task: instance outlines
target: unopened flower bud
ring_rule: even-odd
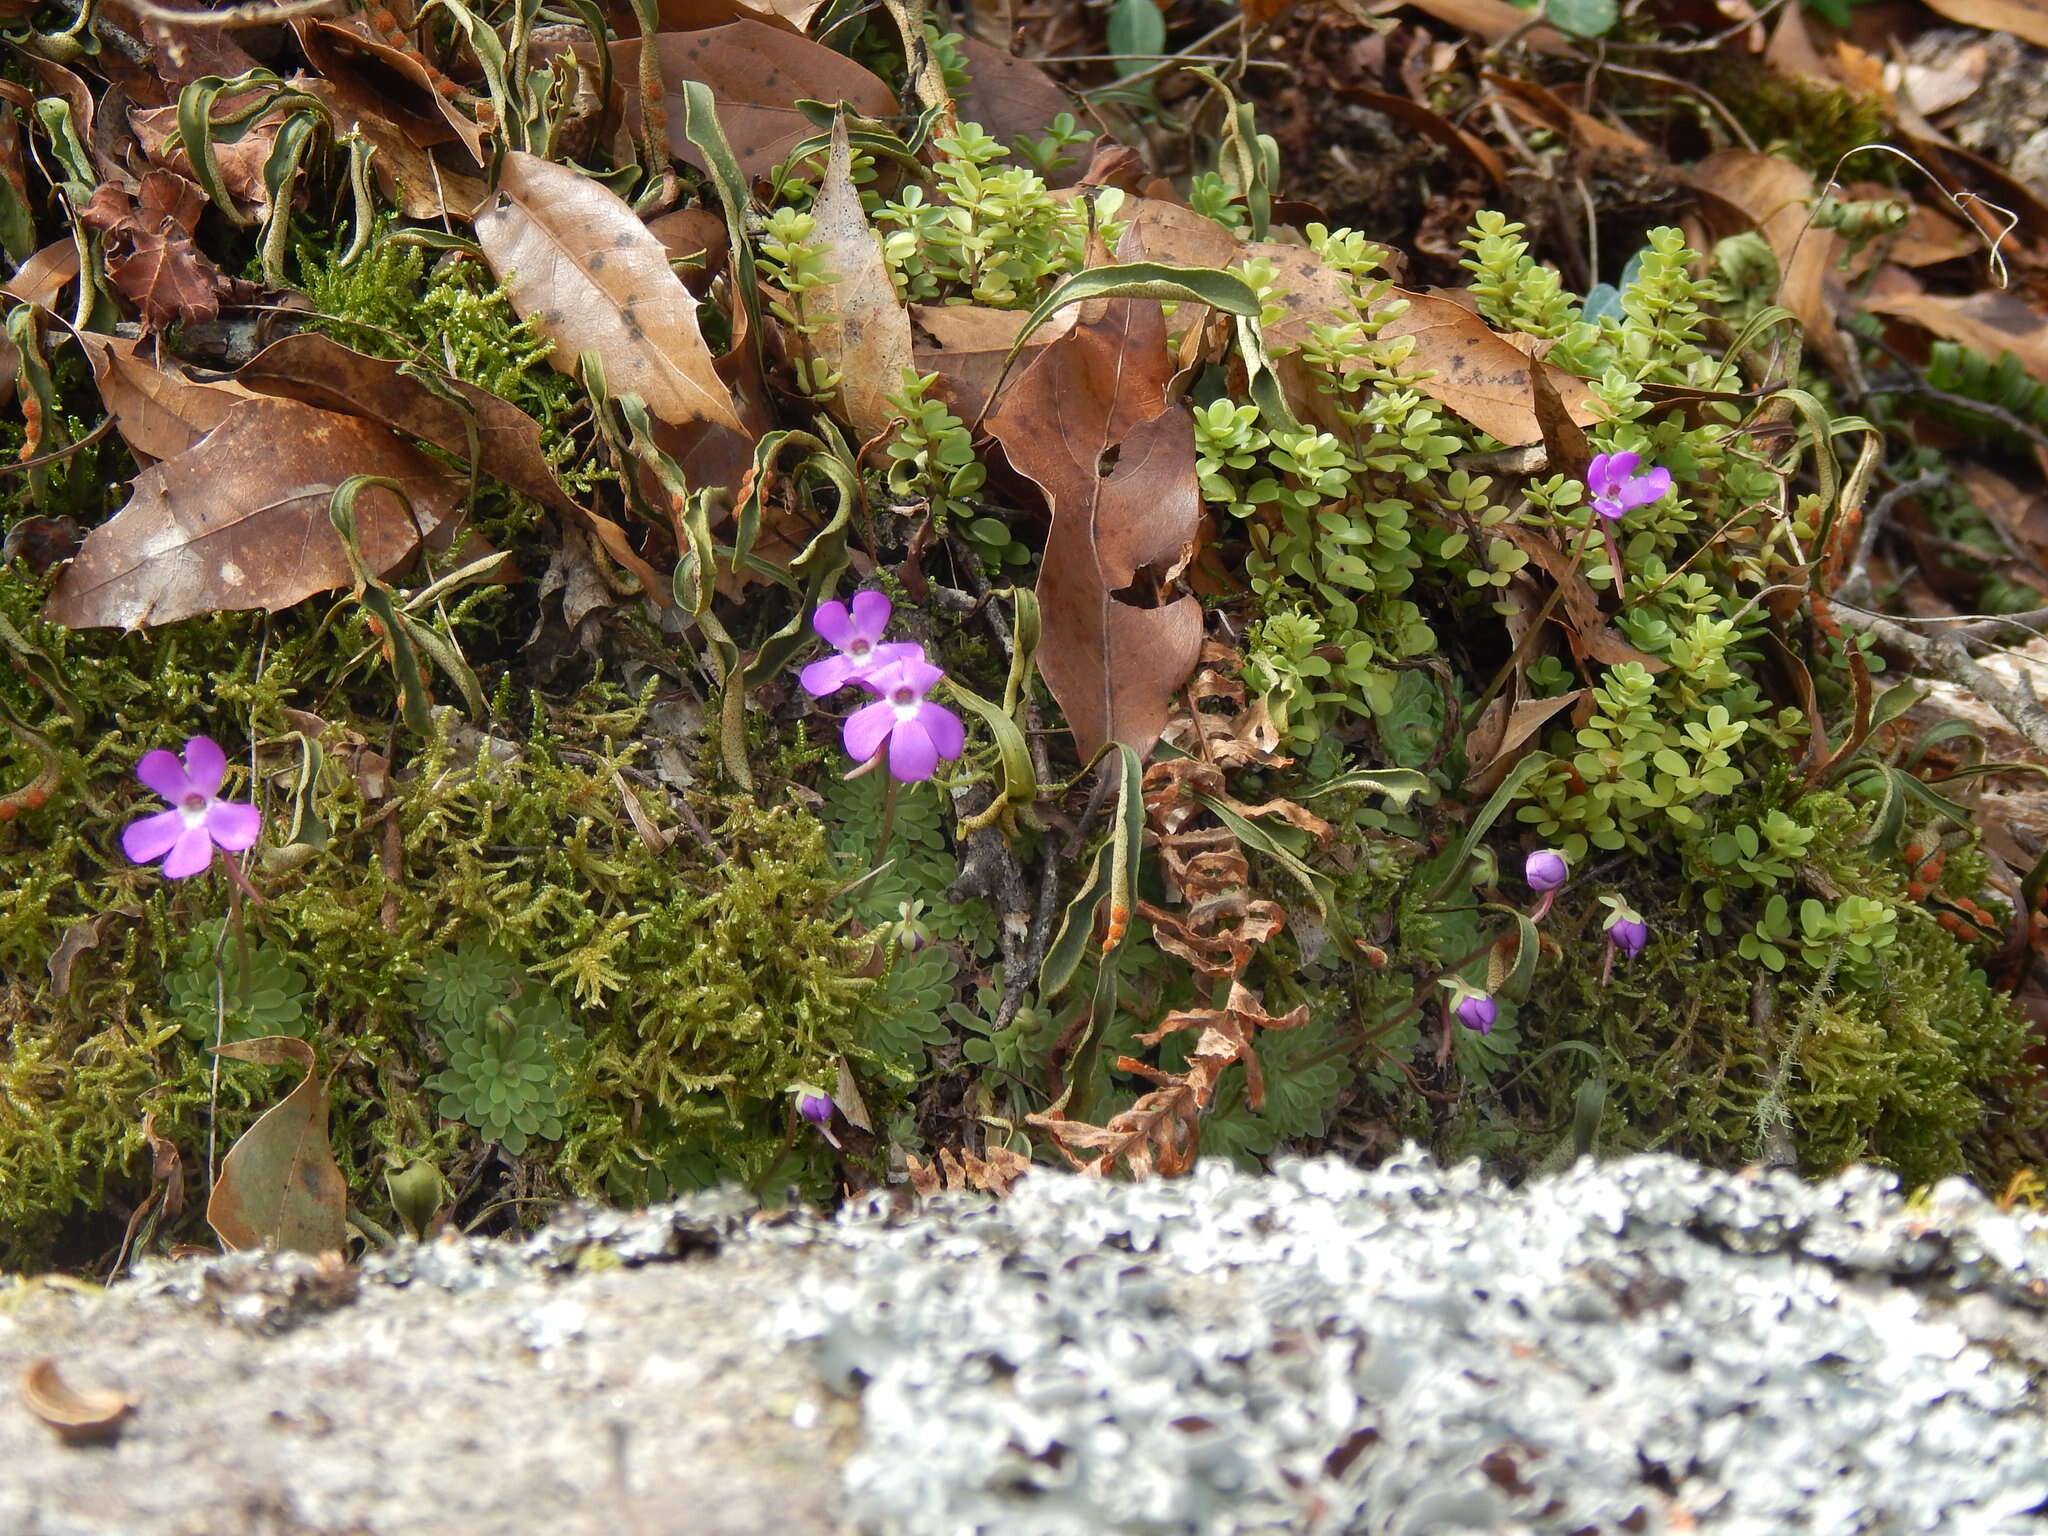
[[[1647,944],[1649,933],[1647,926],[1640,918],[1628,917],[1617,914],[1609,920],[1606,929],[1608,939],[1626,958],[1633,959],[1639,955]]]
[[[830,1124],[835,1108],[833,1101],[828,1095],[807,1091],[799,1094],[797,1102],[798,1112],[806,1121],[821,1128]]]
[[[1491,996],[1474,991],[1468,991],[1459,997],[1453,1007],[1454,1014],[1466,1027],[1483,1034],[1489,1032],[1497,1016],[1497,1004]]]
[[[1549,849],[1540,849],[1527,854],[1524,867],[1524,880],[1530,888],[1540,893],[1549,893],[1558,889],[1569,879],[1569,864],[1563,853]]]

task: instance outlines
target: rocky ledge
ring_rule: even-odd
[[[0,1284],[0,1365],[14,1381],[43,1359],[71,1389],[122,1394],[134,1404],[109,1437],[64,1440],[30,1410],[48,1394],[24,1387],[0,1408],[0,1532],[20,1536],[808,1536],[812,1533],[1387,1533],[2031,1533],[2048,1533],[2048,1216],[2002,1211],[1961,1181],[1908,1203],[1874,1170],[1809,1185],[1781,1171],[1725,1175],[1659,1156],[1593,1164],[1512,1191],[1471,1168],[1401,1158],[1371,1172],[1328,1161],[1293,1163],[1262,1179],[1212,1165],[1179,1182],[1116,1186],[1036,1172],[1002,1203],[950,1197],[908,1210],[882,1202],[829,1219],[761,1214],[721,1196],[640,1212],[578,1211],[523,1241],[401,1245],[353,1268],[287,1255],[162,1264],[103,1294],[45,1280]]]

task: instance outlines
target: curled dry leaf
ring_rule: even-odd
[[[1744,226],[1757,228],[1770,246],[1780,270],[1778,302],[1798,318],[1808,344],[1837,376],[1848,376],[1848,349],[1837,327],[1827,290],[1830,274],[1841,253],[1841,240],[1833,232],[1811,227],[1809,210],[1814,194],[1813,176],[1790,160],[1743,150],[1724,150],[1709,156],[1694,169],[1693,187],[1709,195],[1702,199],[1703,210],[1721,237],[1740,231],[1728,225],[1727,211],[1733,210]]]
[[[156,360],[161,356],[153,343],[77,330],[73,336],[90,361],[103,403],[123,438],[144,466],[183,453],[219,425],[240,402],[255,398],[249,390],[232,381],[202,382],[190,379],[173,362]]]
[[[914,365],[910,319],[891,282],[880,244],[851,179],[848,135],[843,115],[836,117],[827,169],[813,208],[816,240],[823,246],[826,266],[836,280],[806,294],[806,317],[817,325],[810,335],[787,340],[841,376],[838,394],[840,409],[861,442],[880,435],[895,412],[886,397],[901,390],[903,373]]]
[[[653,414],[676,425],[705,420],[739,433],[743,428],[698,326],[695,301],[668,265],[666,251],[620,198],[600,183],[567,167],[516,150],[504,156],[499,192],[476,218],[475,229],[486,258],[516,311],[556,346],[549,359],[556,369],[574,375],[582,352],[594,352],[603,360],[609,392],[639,395]]]
[[[382,113],[405,128],[415,144],[424,149],[451,142],[460,143],[479,169],[486,163],[486,130],[457,99],[463,93],[428,63],[415,47],[397,45],[376,33],[366,16],[350,16],[339,20],[299,19],[293,25],[307,58],[320,74],[332,80],[349,82],[380,105]]]
[[[619,524],[579,505],[563,489],[544,456],[540,425],[523,411],[489,391],[456,379],[442,378],[441,385],[467,402],[466,412],[394,362],[359,353],[317,333],[305,332],[276,341],[239,370],[236,381],[261,394],[289,398],[323,409],[365,417],[468,461],[471,455],[469,428],[475,426],[477,469],[583,525],[615,562],[630,571],[657,604],[673,604],[669,585],[640,556]]]
[[[438,220],[446,214],[469,220],[489,195],[489,189],[480,178],[440,163],[409,131],[404,121],[389,114],[389,103],[346,75],[331,79],[302,74],[293,79],[292,86],[316,97],[330,112],[337,136],[358,130],[374,149],[369,168],[381,191],[411,219]]]
[[[269,1036],[217,1046],[214,1053],[264,1065],[297,1065],[305,1074],[285,1099],[264,1113],[226,1155],[205,1217],[226,1248],[291,1250],[317,1254],[341,1249],[345,1240],[346,1184],[332,1154],[328,1133],[328,1097],[325,1081],[316,1074],[313,1048],[305,1041],[285,1036]]]
[[[136,1404],[133,1398],[112,1389],[78,1389],[65,1381],[52,1358],[45,1356],[31,1360],[23,1370],[19,1390],[24,1406],[68,1443],[89,1443],[113,1439]]]
[[[80,220],[107,233],[107,275],[118,290],[136,305],[147,329],[161,329],[175,322],[190,325],[213,318],[218,313],[222,274],[194,245],[192,237],[206,202],[198,187],[175,173],[158,169],[146,174],[135,200],[113,183],[103,184],[79,214]]]
[[[0,288],[0,293],[18,301],[47,308],[53,308],[58,297],[79,276],[80,260],[77,245],[67,238],[44,247],[32,254]]]
[[[1564,35],[1547,26],[1532,26],[1530,13],[1507,0],[1407,0],[1415,8],[1436,19],[1471,33],[1490,44],[1500,44],[1513,36],[1519,45],[1540,53],[1570,57],[1578,52]]]
[[[139,474],[128,503],[108,522],[92,530],[77,558],[63,570],[44,610],[48,619],[75,628],[114,626],[131,629],[221,611],[281,608],[352,581],[342,545],[327,516],[331,491],[355,473],[392,477],[407,488],[413,516],[387,490],[372,488],[357,503],[360,540],[366,563],[380,575],[395,569],[453,515],[463,493],[460,480],[378,424],[278,398],[240,401],[222,422],[195,446]]]
[[[814,136],[817,128],[794,105],[800,99],[844,102],[865,116],[886,117],[898,110],[894,95],[879,78],[839,53],[809,39],[750,19],[702,31],[660,33],[655,39],[666,100],[668,145],[674,156],[704,170],[700,154],[687,138],[682,83],[698,80],[710,88],[718,105],[720,122],[742,171],[751,178],[766,174],[802,140]],[[613,43],[614,76],[626,98],[626,123],[637,139],[640,129],[638,96],[633,84],[639,77],[640,40]]]
[[[2036,0],[1925,0],[1929,8],[1949,20],[1990,32],[2011,34],[2038,48],[2048,48],[2048,9]]]
[[[798,35],[806,34],[811,20],[822,7],[825,0],[657,0],[658,30],[662,32],[686,32],[703,30],[742,20],[750,20]]]
[[[266,216],[272,199],[262,176],[279,129],[289,112],[275,107],[261,114],[237,141],[216,143],[215,157],[223,183],[238,211],[253,222]],[[138,141],[152,164],[196,182],[193,163],[182,144],[176,140],[178,107],[170,105],[149,109],[131,108],[127,116]],[[223,116],[252,104],[260,94],[254,90],[222,95],[215,108]]]
[[[1013,466],[1046,494],[1052,518],[1036,589],[1044,624],[1038,664],[1086,760],[1112,739],[1148,753],[1200,653],[1201,606],[1192,595],[1168,596],[1193,552],[1200,516],[1192,417],[1185,407],[1166,404],[1163,391],[1171,375],[1162,310],[1155,300],[1109,299],[1088,304],[1068,335],[1046,347],[985,423]]]
[[[906,1155],[906,1167],[916,1194],[927,1199],[944,1192],[959,1193],[977,1189],[1003,1198],[1032,1166],[1030,1157],[1006,1147],[991,1145],[983,1158],[967,1148],[956,1154],[952,1148],[940,1148],[936,1163],[927,1163],[913,1154]]]

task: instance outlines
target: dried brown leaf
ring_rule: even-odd
[[[303,1079],[244,1133],[224,1159],[206,1213],[207,1221],[227,1248],[285,1250],[316,1253],[341,1250],[346,1237],[346,1184],[333,1156],[328,1134],[328,1096],[325,1081],[316,1074],[313,1048],[304,1041],[288,1036],[270,1036],[215,1046],[215,1054],[268,1065],[290,1065],[302,1068]]]
[[[1536,362],[1469,310],[1450,299],[1394,288],[1372,307],[1375,314],[1388,314],[1378,334],[1383,338],[1414,337],[1413,363],[1431,371],[1414,386],[1466,421],[1509,447],[1539,442],[1542,434],[1533,403],[1531,370],[1541,369],[1564,404],[1570,419],[1583,427],[1597,420],[1587,382],[1550,364]],[[1286,313],[1267,333],[1268,346],[1276,355],[1291,354],[1308,342],[1313,325],[1338,323],[1351,315],[1341,276],[1306,248],[1269,243],[1246,246],[1242,255],[1262,257],[1272,264],[1278,300]],[[1310,412],[1319,404],[1319,392],[1293,356],[1282,356],[1280,374],[1298,411]]]
[[[2048,6],[2037,0],[1925,0],[1931,10],[1951,21],[1988,31],[2008,33],[2040,48],[2048,48]]]
[[[201,382],[190,379],[173,363],[157,360],[157,348],[136,340],[80,331],[72,333],[91,363],[103,403],[122,436],[144,466],[183,453],[220,424],[239,403],[256,396],[234,381]]]
[[[701,31],[660,33],[655,39],[666,98],[669,148],[675,156],[703,170],[701,155],[686,137],[682,83],[695,80],[709,86],[716,99],[721,123],[741,170],[751,178],[766,174],[800,142],[818,131],[793,103],[800,99],[844,102],[866,116],[886,117],[898,110],[894,95],[880,79],[845,56],[811,40],[751,19]],[[630,39],[612,44],[615,77],[626,97],[626,122],[637,138],[640,121],[637,89],[641,41]]]
[[[1058,114],[1076,112],[1074,101],[1042,67],[981,38],[968,35],[960,41],[971,83],[957,101],[960,118],[980,125],[1000,141],[1010,144],[1020,137],[1043,137]],[[1047,181],[1054,187],[1070,186],[1080,178],[1084,167],[1078,163],[1057,169]]]
[[[44,247],[32,254],[0,288],[0,293],[21,302],[51,309],[59,296],[80,274],[79,250],[73,240],[67,237]]]
[[[480,171],[486,160],[486,127],[470,116],[456,98],[461,93],[414,48],[395,46],[376,33],[366,16],[356,15],[330,20],[301,18],[292,23],[308,60],[327,79],[353,84],[358,92],[379,103],[380,113],[402,127],[421,149],[452,142],[460,144]]]
[[[1708,156],[1693,170],[1693,187],[1711,195],[1702,206],[1720,236],[1740,232],[1726,225],[1725,210],[1733,208],[1746,225],[1760,231],[1776,256],[1780,272],[1779,302],[1799,320],[1809,346],[1839,376],[1847,376],[1848,349],[1836,325],[1828,291],[1829,275],[1841,253],[1841,241],[1833,232],[1810,227],[1809,209],[1815,192],[1812,174],[1788,159],[1741,150],[1724,150]]]
[[[1012,465],[1045,492],[1052,519],[1036,589],[1045,625],[1038,659],[1042,675],[1065,713],[1084,760],[1114,739],[1143,755],[1149,752],[1199,654],[1203,618],[1195,597],[1166,595],[1192,555],[1200,517],[1192,418],[1184,406],[1165,404],[1163,390],[1171,375],[1162,310],[1154,300],[1109,299],[1087,307],[1068,335],[1046,348],[985,423]]]
[[[1870,311],[1912,322],[1935,336],[1964,345],[1995,363],[2005,351],[2011,351],[2032,378],[2048,384],[2048,319],[2012,291],[1985,290],[1965,297],[1899,292],[1872,297],[1865,305]]]
[[[1026,317],[1023,313],[975,306],[912,305],[909,310],[916,331],[931,339],[914,343],[914,365],[920,373],[937,373],[952,395],[954,412],[969,423],[981,417],[1005,359]],[[1045,347],[1070,332],[1078,313],[1069,307],[1030,335],[1010,376],[1019,377],[1018,369],[1028,368]]]
[[[826,268],[836,280],[807,292],[805,317],[817,327],[809,336],[787,338],[817,362],[841,374],[837,400],[842,414],[863,443],[881,433],[896,412],[887,397],[902,390],[904,373],[914,366],[910,318],[891,281],[878,238],[868,219],[850,175],[850,150],[844,116],[836,118],[828,166],[813,208],[815,239],[823,246]]]
[[[331,491],[352,473],[389,476],[405,486],[421,528],[431,535],[452,517],[462,497],[460,480],[376,423],[277,398],[238,403],[223,422],[193,448],[141,472],[122,511],[90,533],[81,552],[61,574],[44,611],[51,620],[76,628],[162,624],[205,613],[263,608],[273,611],[351,582],[349,565],[327,514]],[[382,575],[403,563],[419,546],[419,532],[395,496],[372,488],[357,503],[361,547],[369,568]]]
[[[659,32],[687,32],[709,29],[740,20],[752,20],[798,35],[806,34],[811,20],[822,7],[825,0],[657,0],[657,19]]]
[[[331,113],[337,137],[355,129],[375,148],[369,167],[382,193],[412,220],[437,220],[446,215],[470,219],[489,196],[489,189],[479,177],[443,164],[415,136],[406,117],[392,115],[389,99],[374,94],[351,74],[328,78],[302,74],[293,78],[292,86],[316,97]],[[442,139],[444,135],[432,132],[430,139]]]
[[[600,355],[612,394],[638,394],[653,414],[676,425],[705,420],[739,433],[743,429],[698,326],[695,301],[668,265],[666,252],[621,198],[600,183],[567,167],[515,150],[504,156],[499,192],[475,219],[477,238],[515,310],[556,346],[549,360],[561,371],[574,375],[585,350]]]

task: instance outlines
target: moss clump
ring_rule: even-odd
[[[840,1058],[862,1068],[865,945],[844,933],[830,899],[839,884],[819,821],[798,807],[695,797],[691,811],[713,834],[656,852],[625,813],[641,702],[605,686],[480,731],[442,713],[434,737],[387,754],[388,726],[354,707],[390,708],[388,691],[324,685],[353,635],[306,615],[209,619],[136,636],[55,631],[35,618],[36,583],[0,573],[0,612],[54,663],[76,697],[62,710],[18,673],[0,668],[0,702],[51,744],[62,776],[49,805],[0,825],[0,1085],[0,1266],[35,1263],[69,1213],[132,1202],[148,1186],[143,1114],[195,1164],[213,1117],[223,1146],[277,1096],[272,1073],[235,1064],[209,1109],[215,986],[226,980],[230,1035],[282,1029],[310,1037],[333,1080],[335,1147],[354,1196],[382,1222],[381,1166],[430,1158],[458,1185],[488,1163],[487,1138],[521,1161],[522,1195],[647,1189],[647,1169],[695,1167],[706,1179],[768,1177],[822,1191],[827,1164],[816,1137],[791,1147],[784,1087],[793,1080],[834,1080]],[[249,974],[245,1000],[237,935],[214,942],[228,900],[217,876],[170,883],[119,855],[119,829],[150,805],[131,768],[143,752],[202,730],[221,741],[234,765],[227,793],[265,808],[267,833],[255,876],[268,900],[244,906]],[[41,759],[0,728],[0,772],[25,781]],[[47,967],[68,932],[82,937],[61,994]],[[483,1038],[493,1013],[510,1011],[517,1048]],[[482,1093],[479,1080],[517,1068],[519,1094]],[[677,820],[662,796],[629,787],[656,821]],[[561,1029],[533,1029],[540,998],[555,998]]]

